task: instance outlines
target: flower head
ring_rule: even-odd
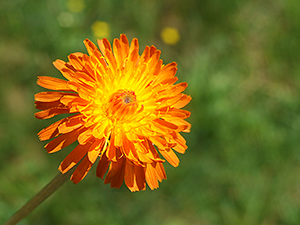
[[[77,183],[84,178],[98,158],[97,176],[103,179],[108,169],[104,182],[111,183],[111,187],[119,188],[124,182],[131,191],[137,191],[146,189],[146,182],[151,189],[159,188],[158,182],[166,178],[163,162],[165,158],[174,168],[178,166],[179,160],[174,151],[184,153],[187,148],[185,139],[178,132],[190,132],[190,124],[183,119],[190,116],[191,112],[181,109],[190,102],[191,97],[182,93],[187,88],[187,83],[173,84],[178,80],[175,76],[177,69],[175,62],[164,65],[159,57],[161,52],[153,46],[147,47],[140,56],[138,39],[133,39],[130,45],[125,35],[121,35],[119,39],[114,39],[113,49],[107,39],[98,40],[99,50],[88,38],[84,42],[89,54],[77,53],[69,55],[69,63],[57,59],[53,64],[67,80],[43,76],[38,77],[38,85],[54,91],[37,93],[35,97],[36,108],[41,110],[34,115],[39,119],[47,119],[59,114],[72,114],[67,117],[56,122],[38,133],[40,140],[47,140],[52,139],[45,147],[48,153],[56,152],[76,141],[79,143],[63,161],[59,167],[60,172],[65,173],[77,164],[79,164],[71,177],[72,182]],[[160,157],[159,152],[164,158]]]

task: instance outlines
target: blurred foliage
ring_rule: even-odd
[[[78,186],[69,182],[41,205],[19,224],[146,224],[178,225],[189,224],[208,225],[212,224],[249,225],[261,224],[266,225],[277,224],[300,225],[300,137],[300,62],[300,46],[298,42],[300,35],[300,4],[298,0],[254,0],[229,1],[207,0],[200,1],[190,0],[134,0],[130,1],[110,0],[71,0],[67,1],[51,0],[40,1],[26,0],[1,0],[0,5],[0,102],[2,106],[0,112],[0,221],[4,221],[54,177],[60,162],[74,146],[49,156],[36,136],[37,132],[57,119],[38,121],[34,116],[33,94],[42,90],[35,82],[38,75],[61,76],[51,64],[57,58],[66,60],[68,54],[79,51],[86,52],[82,41],[86,38],[96,41],[91,27],[97,20],[108,24],[110,33],[106,34],[110,41],[124,32],[130,39],[139,38],[141,49],[152,44],[162,50],[162,57],[165,63],[177,61],[179,69],[177,74],[180,81],[187,81],[189,86],[186,92],[194,98],[187,108],[191,112],[192,133],[185,135],[189,148],[185,155],[180,155],[181,165],[176,169],[165,163],[168,179],[162,182],[158,190],[133,193],[123,186],[118,190],[112,189],[95,176],[95,167]],[[180,33],[180,41],[175,45],[166,45],[159,34],[166,27],[172,27]]]

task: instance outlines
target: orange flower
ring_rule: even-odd
[[[77,164],[79,164],[71,177],[72,181],[76,184],[84,178],[99,156],[97,176],[103,179],[106,172],[105,183],[111,183],[111,187],[119,188],[124,182],[131,191],[137,191],[146,189],[146,182],[151,189],[157,189],[159,184],[166,176],[163,164],[164,160],[160,158],[158,152],[174,167],[178,166],[179,160],[173,150],[183,154],[187,148],[186,142],[179,132],[189,132],[191,125],[183,119],[190,117],[190,111],[179,109],[190,103],[191,97],[181,93],[187,88],[187,83],[173,84],[178,80],[175,76],[177,69],[175,62],[164,65],[159,57],[161,52],[153,46],[147,46],[140,57],[138,39],[133,39],[130,45],[125,35],[121,34],[120,39],[115,39],[113,43],[113,50],[107,39],[98,40],[99,50],[88,38],[84,42],[89,54],[77,53],[69,55],[67,63],[61,60],[56,60],[53,64],[67,80],[43,76],[38,77],[38,85],[55,91],[49,92],[42,92],[35,95],[36,108],[42,110],[34,115],[39,119],[47,119],[59,114],[73,114],[56,122],[38,133],[39,138],[43,141],[53,138],[45,147],[49,153],[56,152],[78,140],[78,145],[64,160],[59,167],[60,172],[65,173]]]

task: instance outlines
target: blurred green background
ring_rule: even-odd
[[[185,135],[189,147],[185,155],[179,155],[181,162],[177,169],[165,163],[168,179],[162,182],[158,190],[132,193],[123,185],[119,190],[112,189],[95,176],[95,166],[85,179],[77,185],[68,182],[20,223],[21,225],[34,224],[110,224],[180,225],[191,224],[202,225],[223,224],[234,225],[277,224],[300,225],[300,43],[300,0],[218,0],[153,0],[134,0],[130,1],[110,0],[46,0],[42,1],[26,0],[0,0],[0,217],[0,221],[4,221],[53,178],[58,173],[57,167],[74,146],[49,156],[35,134],[57,119],[41,121],[34,118],[34,93],[44,90],[36,85],[37,75],[61,76],[51,64],[57,58],[65,60],[71,52],[87,52],[82,42],[86,37],[95,42],[97,38],[107,37],[111,41],[123,32],[131,39],[136,36],[139,40],[141,49],[152,44],[161,50],[164,63],[177,61],[179,81],[187,81],[189,85],[185,92],[193,97],[193,101],[185,108],[193,112],[188,121],[192,123],[192,133]],[[162,31],[169,26],[181,36],[170,45],[162,37]]]

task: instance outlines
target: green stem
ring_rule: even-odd
[[[53,178],[45,187],[32,198],[21,208],[13,215],[11,217],[4,225],[14,225],[24,218],[39,205],[58,189],[60,187],[69,179],[71,174],[74,172],[75,168],[75,167],[64,174],[60,173]]]

